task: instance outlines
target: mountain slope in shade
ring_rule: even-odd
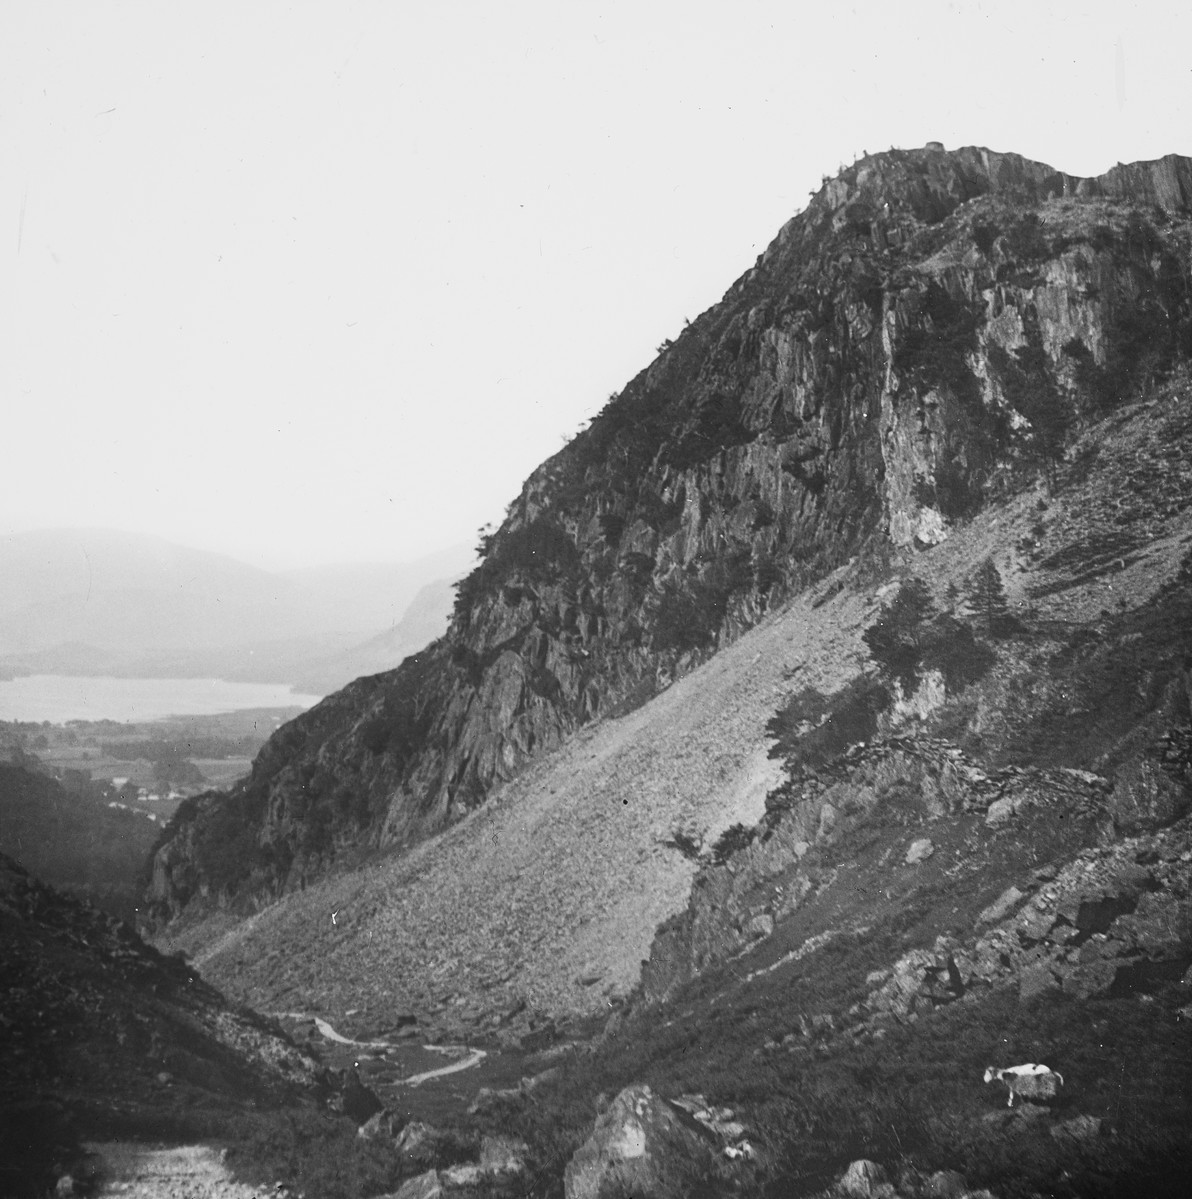
[[[303,1101],[310,1106],[316,1075],[315,1064],[276,1028],[252,1013],[236,1009],[178,959],[167,958],[143,943],[128,925],[38,881],[9,858],[0,853],[0,954],[4,962],[4,987],[0,994],[0,1064],[0,1134],[5,1144],[0,1185],[7,1196],[51,1194],[58,1174],[83,1158],[79,1142],[90,1137],[141,1138],[227,1136],[238,1124],[246,1133],[259,1108],[287,1108],[296,1116]]]
[[[146,862],[160,829],[141,814],[107,807],[99,802],[72,794],[53,778],[12,765],[0,764],[0,849],[45,882],[79,896],[130,922],[135,921]]]

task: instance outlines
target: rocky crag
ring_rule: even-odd
[[[1192,324],[1188,219],[1192,161],[1174,156],[1080,180],[1011,154],[931,148],[866,157],[824,186],[717,304],[688,325],[567,447],[533,473],[496,531],[484,537],[482,562],[461,585],[449,634],[392,672],[357,681],[276,733],[241,788],[184,805],[155,854],[150,896],[160,920],[224,905],[256,907],[372,850],[408,846],[465,815],[537,757],[591,721],[631,709],[731,641],[782,601],[857,556],[868,561],[945,542],[952,531],[1038,473],[1053,476],[1080,431],[1163,379],[1188,354]]]

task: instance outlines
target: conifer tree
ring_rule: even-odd
[[[1009,608],[1001,575],[991,555],[979,566],[974,577],[970,603],[980,629],[987,636],[995,637],[1004,632],[1009,624]]]
[[[905,695],[911,694],[918,686],[920,669],[932,622],[936,614],[934,602],[928,585],[921,578],[913,577],[903,582],[893,603],[883,609],[877,621],[863,634],[863,638],[882,674],[892,681],[897,681]]]

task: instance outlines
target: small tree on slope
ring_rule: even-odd
[[[1006,633],[1011,623],[1008,603],[1002,578],[991,555],[984,560],[975,573],[969,601],[979,629],[987,636],[996,637]]]

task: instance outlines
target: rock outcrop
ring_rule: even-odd
[[[567,1165],[564,1183],[565,1199],[607,1199],[626,1194],[639,1194],[661,1199],[691,1194],[694,1186],[716,1168],[716,1142],[701,1124],[680,1107],[656,1096],[647,1085],[636,1085],[621,1091],[598,1119],[592,1134]]]
[[[1192,160],[1173,157],[1079,180],[1023,158],[972,148],[949,152],[930,149],[868,156],[826,184],[716,305],[689,324],[570,444],[531,474],[500,528],[484,539],[484,560],[461,585],[448,635],[388,674],[360,679],[280,730],[260,754],[246,784],[184,805],[158,848],[149,895],[159,917],[175,917],[189,905],[265,902],[368,850],[406,846],[465,814],[532,759],[590,721],[637,704],[753,623],[777,601],[882,541],[901,548],[938,543],[1023,468],[1051,470],[1075,428],[1160,377],[1188,348],[1192,317],[1186,284]]]

